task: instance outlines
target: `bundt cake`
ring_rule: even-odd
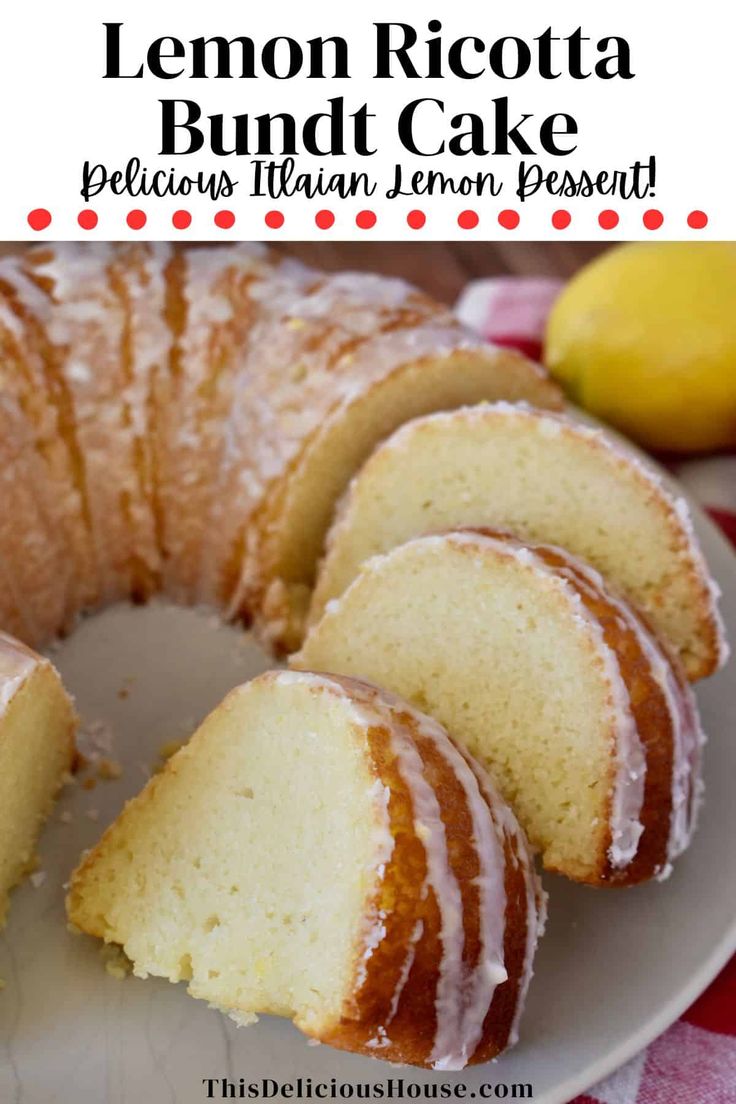
[[[669,872],[671,862],[689,843],[700,795],[699,765],[702,740],[693,693],[676,660],[671,661],[643,620],[608,590],[595,570],[561,549],[542,545],[527,546],[503,533],[470,530],[416,538],[366,562],[343,596],[329,603],[322,619],[311,630],[292,665],[364,677],[389,688],[439,719],[490,771],[548,868],[593,885],[627,885]]]
[[[9,636],[0,632],[0,928],[6,919],[10,890],[34,867],[36,842],[44,820],[49,813],[55,795],[72,765],[76,719],[73,707],[52,665]]]
[[[10,492],[44,502],[53,513],[45,523],[41,519],[26,531],[30,539],[42,542],[52,560],[53,572],[43,571],[34,589],[22,576],[23,569],[15,550],[4,539],[0,553],[23,611],[32,609],[35,595],[50,599],[49,589],[64,601],[63,631],[79,609],[91,604],[96,598],[96,575],[83,495],[82,465],[75,437],[73,414],[65,382],[54,355],[43,320],[46,304],[44,294],[22,273],[18,259],[6,258],[0,261],[0,343],[2,347],[0,374],[3,402],[23,423],[23,453],[9,473],[10,487],[5,487],[0,513],[17,519]],[[59,615],[53,599],[43,603],[40,621],[19,634],[26,640],[38,643],[59,632]],[[34,465],[37,477],[32,480],[18,480],[16,472],[24,465]]]
[[[499,402],[434,414],[407,423],[375,450],[353,481],[327,540],[326,552],[311,603],[309,621],[315,624],[329,600],[340,595],[357,573],[362,562],[415,536],[459,526],[489,525],[528,539],[558,544],[590,562],[636,606],[644,611],[659,635],[679,655],[691,680],[709,675],[726,660],[726,648],[712,583],[691,526],[687,503],[674,498],[651,467],[608,435],[558,415]]]
[[[541,406],[559,406],[559,393],[541,369],[519,355],[478,343],[440,306],[399,280],[356,274],[324,275],[251,245],[182,249],[156,244],[71,243],[38,247],[0,261],[0,414],[3,445],[13,463],[2,480],[0,555],[27,625],[16,626],[27,643],[38,644],[67,629],[79,611],[122,598],[144,599],[158,591],[179,602],[212,604],[255,625],[276,649],[297,643],[318,556],[336,499],[375,444],[412,416],[483,399],[524,398]]]
[[[438,1069],[456,1069],[492,1058],[514,1039],[542,919],[543,901],[522,831],[480,767],[458,749],[437,723],[393,696],[354,679],[298,672],[271,672],[231,692],[187,744],[127,807],[73,875],[67,904],[70,921],[85,932],[122,946],[137,973],[188,981],[189,991],[247,1024],[263,1012],[289,1017],[310,1037],[347,1050]]]
[[[88,545],[86,564],[91,563],[91,586],[87,604],[112,602],[135,594],[137,563],[149,561],[154,540],[153,519],[145,504],[140,483],[139,452],[145,429],[137,418],[134,400],[141,389],[132,361],[132,323],[128,302],[121,289],[127,250],[109,243],[68,245],[24,252],[15,264],[20,274],[7,280],[32,317],[31,325],[42,334],[46,358],[64,397],[66,429],[74,458],[74,477],[81,502]],[[23,288],[30,285],[30,293],[23,296]]]

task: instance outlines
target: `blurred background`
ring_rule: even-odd
[[[561,241],[530,242],[324,241],[270,243],[275,252],[327,271],[360,270],[401,277],[456,310],[461,320],[488,340],[515,348],[544,363],[574,403],[662,457],[736,454],[736,244],[730,242],[675,242],[601,243]],[[0,256],[25,247],[16,243],[0,243]]]
[[[399,276],[416,284],[443,302],[453,305],[460,293],[471,280],[483,277],[503,275],[568,278],[584,264],[610,247],[590,242],[475,242],[471,243],[449,242],[298,242],[277,247],[279,252],[297,257],[306,263],[332,271],[354,268]]]

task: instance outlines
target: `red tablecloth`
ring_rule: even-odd
[[[638,1055],[603,1082],[575,1100],[574,1104],[736,1104],[736,956],[711,986],[678,1021]],[[520,349],[531,357],[540,358],[543,331],[549,308],[561,285],[558,281],[546,279],[499,278],[472,282],[460,298],[456,310],[463,320],[491,341]],[[736,546],[736,454],[684,461],[668,465]]]

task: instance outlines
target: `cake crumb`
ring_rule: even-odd
[[[100,954],[103,960],[106,973],[118,980],[123,980],[132,973],[133,965],[121,946],[114,944],[104,944],[100,949]]]
[[[98,763],[100,758],[111,753],[113,744],[113,730],[108,723],[100,719],[94,719],[87,721],[83,721],[78,734],[77,745],[83,759],[94,764]]]
[[[34,888],[40,888],[44,883],[46,881],[47,875],[46,871],[38,870],[30,875],[29,880],[31,884]]]
[[[58,818],[61,823],[68,824],[72,823],[72,815],[69,810],[65,810],[60,813]]]
[[[87,791],[90,791],[94,789],[96,785],[96,779],[93,777],[87,777],[82,783],[82,788]]]
[[[107,781],[117,780],[121,777],[123,772],[122,765],[116,760],[107,757],[103,757],[98,764],[97,773],[99,779]]]
[[[99,819],[99,810],[95,809],[89,809],[85,811],[85,816],[90,820],[96,823]]]
[[[259,1016],[252,1012],[239,1010],[227,1010],[226,1015],[239,1027],[246,1027],[255,1024],[259,1021]]]
[[[131,675],[126,677],[117,692],[117,696],[119,700],[126,700],[130,695],[133,686],[135,682],[135,676]]]

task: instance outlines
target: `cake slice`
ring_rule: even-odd
[[[260,637],[277,652],[291,651],[299,644],[320,554],[337,503],[352,477],[379,442],[412,417],[484,400],[526,400],[542,407],[559,407],[561,394],[540,367],[514,351],[496,348],[478,341],[444,309],[402,282],[346,272],[292,302],[283,316],[254,343],[253,365],[265,394],[255,408],[268,414],[253,426],[252,404],[245,398],[233,407],[234,442],[254,439],[241,471],[216,497],[222,514],[239,525],[232,535],[226,588],[230,611],[254,622]],[[233,562],[236,568],[234,591],[231,586]],[[209,531],[217,534],[220,525],[215,521]],[[257,507],[250,513],[244,502]]]
[[[346,395],[360,395],[376,376],[383,377],[391,366],[377,359],[369,368],[355,369],[356,355],[365,341],[410,326],[418,331],[428,320],[451,319],[447,310],[404,282],[366,274],[341,273],[329,275],[291,261],[275,263],[274,256],[248,288],[248,308],[245,312],[251,327],[243,361],[238,364],[224,434],[226,446],[211,498],[212,512],[205,529],[201,566],[202,598],[227,601],[237,583],[251,515],[257,511],[272,482],[289,478],[290,469],[301,448],[331,409],[339,405]]]
[[[424,412],[486,398],[526,398],[543,406],[560,404],[560,393],[541,368],[517,354],[480,344],[458,325],[448,310],[405,282],[362,273],[325,274],[250,247],[179,252],[169,267],[169,324],[174,334],[171,356],[171,401],[164,405],[165,436],[163,494],[168,593],[176,599],[216,606],[255,625],[264,641],[278,652],[297,645],[318,557],[336,502],[353,473],[378,442],[406,419]]]
[[[273,672],[231,692],[186,745],[127,807],[72,877],[67,909],[71,922],[88,933],[122,946],[137,973],[187,981],[190,994],[213,1003],[244,1024],[263,1012],[289,1017],[308,1035],[339,1048],[417,1065],[449,1070],[492,1058],[515,1036],[541,922],[542,897],[519,826],[482,771],[457,749],[441,727],[399,700],[357,680],[297,672]]]
[[[687,503],[672,496],[652,467],[609,435],[552,413],[499,402],[419,418],[405,425],[375,451],[354,479],[327,540],[326,551],[310,607],[309,624],[318,622],[327,603],[345,590],[365,560],[423,533],[462,526],[489,526],[510,531],[520,538],[555,543],[586,559],[647,616],[658,633],[680,657],[691,680],[709,675],[725,662],[727,650],[716,602],[716,592],[692,528]]]
[[[12,638],[0,632],[0,927],[6,919],[10,890],[34,867],[36,843],[44,820],[50,812],[54,798],[72,764],[76,718],[73,707],[52,665]]]
[[[506,535],[468,530],[414,539],[366,562],[343,595],[329,604],[323,618],[312,629],[292,664],[368,678],[389,688],[438,718],[490,771],[549,869],[593,885],[626,885],[664,874],[691,838],[700,792],[699,772],[701,736],[693,693],[676,661],[672,662],[642,619],[607,589],[599,574],[569,553],[549,546],[526,546]]]

